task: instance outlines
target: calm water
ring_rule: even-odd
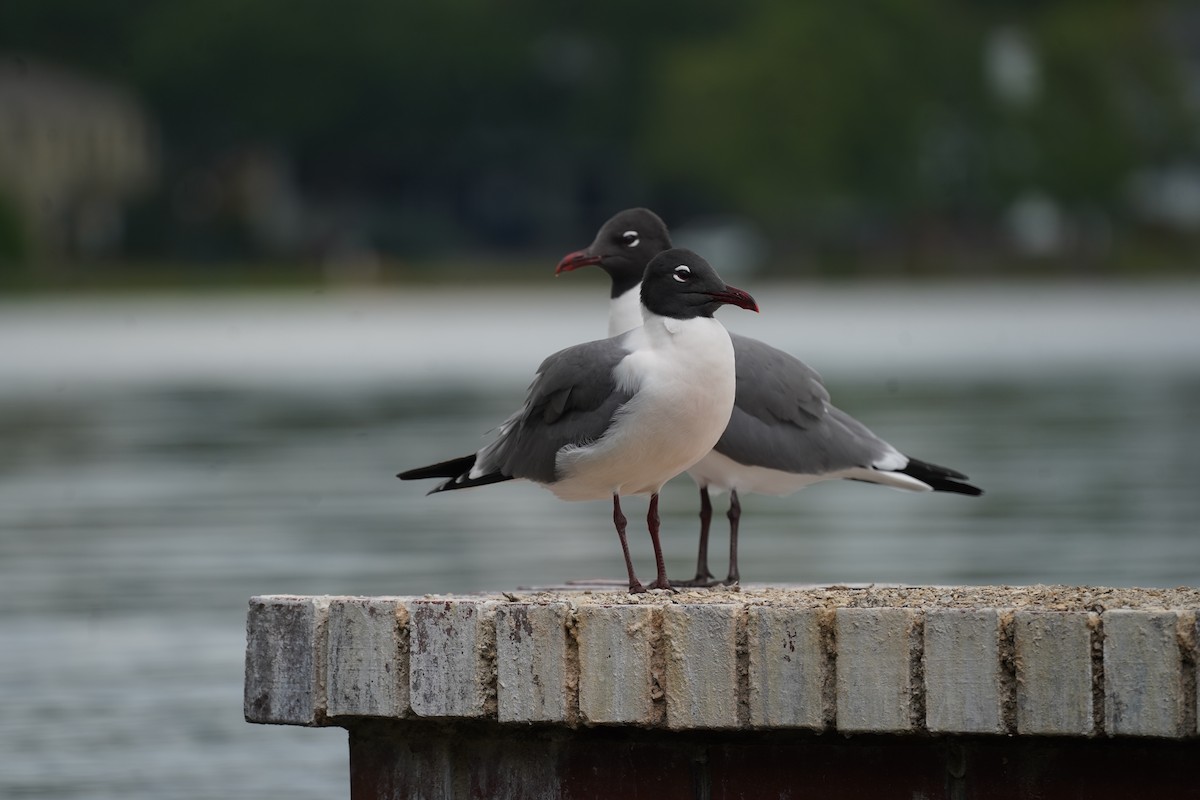
[[[413,594],[491,589],[623,574],[607,503],[564,504],[532,486],[510,485],[432,497],[391,477],[398,469],[473,450],[517,402],[535,364],[553,348],[591,337],[604,328],[598,281],[548,291],[219,298],[41,301],[0,305],[0,769],[0,798],[328,798],[348,795],[344,732],[245,725],[240,714],[245,600],[259,593]],[[741,572],[747,581],[1009,583],[1050,582],[1166,586],[1200,583],[1200,499],[1192,466],[1200,447],[1200,287],[1078,287],[1074,286],[755,290],[765,313],[721,312],[728,325],[786,347],[823,371],[836,401],[906,452],[962,469],[989,492],[984,498],[914,495],[851,483],[819,485],[787,498],[745,498]],[[691,483],[681,478],[663,496],[670,571],[685,578],[693,571],[696,497]],[[645,575],[652,571],[648,544],[635,534],[635,555]],[[724,535],[717,535],[714,571],[724,570]],[[642,515],[644,500],[626,503],[631,521]]]

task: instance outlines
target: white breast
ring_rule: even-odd
[[[731,415],[735,390],[733,348],[726,331],[715,319],[669,320],[651,316],[645,325],[629,337],[630,354],[615,369],[620,386],[635,393],[602,438],[589,446],[563,448],[555,463],[561,478],[548,488],[564,499],[599,499],[617,495],[656,493],[665,482],[702,459],[719,440]]]

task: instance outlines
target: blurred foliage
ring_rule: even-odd
[[[501,5],[475,0],[434,3],[191,0],[163,3],[146,0],[9,0],[0,11],[0,48],[57,60],[135,86],[161,125],[165,158],[163,188],[132,215],[130,245],[136,254],[244,259],[255,246],[228,214],[188,223],[170,210],[181,186],[246,147],[284,154],[306,203],[352,217],[374,249],[399,256],[474,250],[538,252],[586,242],[599,222],[621,206],[651,204],[671,222],[713,214],[736,215],[757,225],[785,257],[815,253],[850,259],[893,251],[933,260],[996,247],[1012,204],[1029,191],[1047,196],[1071,219],[1099,220],[1100,239],[1134,235],[1143,227],[1130,207],[1129,185],[1134,172],[1196,162],[1200,127],[1182,45],[1171,27],[1196,21],[1171,2],[1113,0],[801,3],[784,0],[579,4],[526,0]],[[1019,31],[1036,57],[1033,93],[1022,101],[1005,100],[989,82],[984,55],[1003,31]]]
[[[15,206],[0,188],[0,265],[6,265],[15,266],[23,263],[29,254],[29,245],[22,221]]]
[[[681,178],[706,165],[699,177],[721,195],[773,225],[805,228],[880,215],[902,226],[930,218],[980,224],[996,219],[1020,192],[1035,188],[1065,203],[1123,214],[1129,176],[1137,168],[1196,153],[1196,109],[1187,103],[1177,55],[1163,46],[1161,8],[1115,1],[1027,4],[1024,12],[988,4],[880,2],[858,4],[762,4],[747,24],[715,43],[685,47],[666,67],[652,118],[647,160]],[[1016,16],[1043,57],[1041,87],[1025,106],[998,102],[981,69],[988,36]]]

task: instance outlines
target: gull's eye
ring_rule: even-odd
[[[675,268],[673,275],[674,280],[681,283],[685,283],[691,279],[691,269],[686,265],[680,265]]]
[[[626,246],[631,248],[637,246],[640,242],[640,238],[638,232],[633,230],[623,232],[620,236],[621,242]]]

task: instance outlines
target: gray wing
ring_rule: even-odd
[[[803,424],[819,419],[824,415],[830,398],[819,373],[791,355],[752,338],[730,334],[735,354],[736,404],[751,415],[764,419],[778,419]]]
[[[733,339],[736,364],[736,393],[735,406],[725,432],[714,449],[740,464],[770,468],[800,474],[821,474],[852,467],[867,467],[890,450],[889,446],[858,421],[829,404],[829,395],[818,373],[793,356],[756,340],[734,334]]]
[[[567,348],[546,358],[540,366],[522,407],[501,426],[499,438],[479,452],[474,472],[493,473],[545,483],[554,483],[556,454],[563,446],[588,444],[600,438],[608,428],[617,410],[630,399],[632,393],[619,388],[613,376],[615,367],[629,352],[622,346],[625,336],[590,342]]]

